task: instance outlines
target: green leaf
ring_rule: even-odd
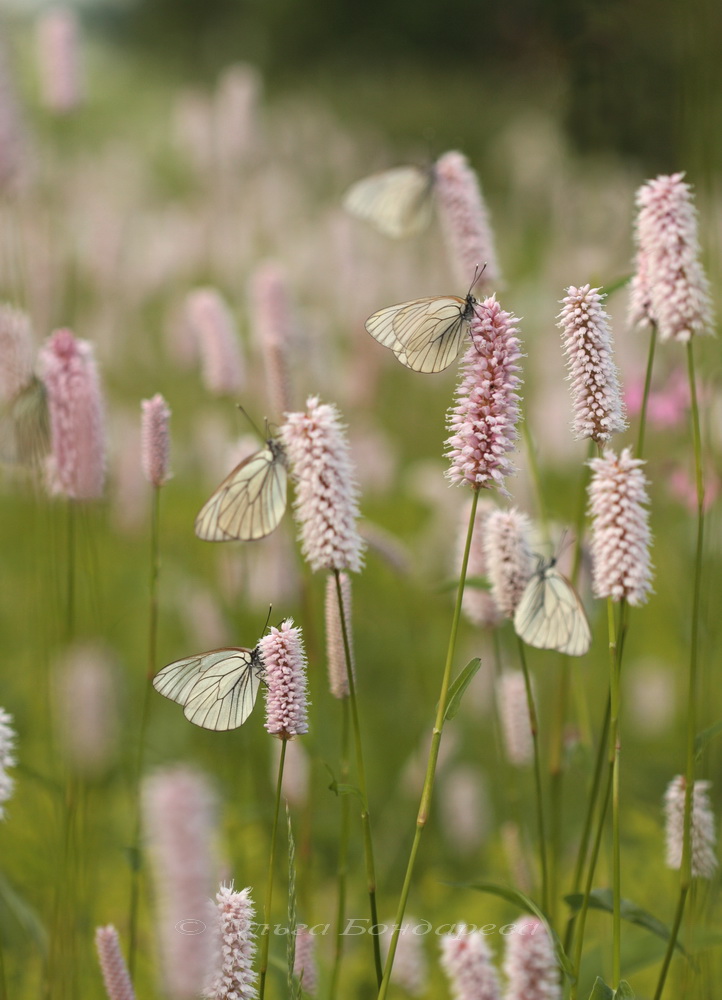
[[[594,986],[588,1000],[614,1000],[615,993],[601,978],[597,977]]]
[[[481,660],[478,657],[471,660],[463,669],[451,685],[448,694],[447,702],[444,714],[444,721],[449,720],[454,718],[460,707],[463,696],[466,690],[481,664]]]
[[[632,274],[628,274],[612,281],[602,287],[601,291],[603,295],[609,296],[627,285],[632,280],[633,276]]]
[[[623,980],[620,981],[617,989],[614,993],[615,1000],[635,1000],[635,994],[628,982]]]
[[[562,945],[556,933],[550,925],[543,912],[532,899],[522,892],[512,887],[489,882],[480,882],[476,883],[448,883],[451,885],[462,888],[469,888],[478,891],[498,896],[517,906],[523,910],[536,916],[545,926],[553,942],[558,963],[571,983],[576,981],[573,966]]]
[[[491,585],[486,577],[478,576],[467,576],[465,580],[465,588],[477,589],[488,591],[491,589]],[[442,593],[457,590],[459,585],[459,579],[450,579],[439,585],[438,592]]]
[[[722,733],[722,720],[699,733],[696,737],[695,742],[695,755],[698,761],[701,757],[703,752],[709,742],[716,736]]]
[[[622,899],[620,905],[620,912],[622,919],[646,929],[666,942],[670,940],[670,930],[657,918],[628,899]],[[589,904],[590,908],[606,912],[613,913],[613,896],[610,889],[597,889],[590,893]],[[565,900],[574,913],[578,912],[582,907],[584,896],[582,893],[564,896]],[[675,948],[689,960],[688,954],[678,939],[675,943]]]

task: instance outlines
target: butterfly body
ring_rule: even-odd
[[[206,541],[258,540],[269,534],[277,527],[286,509],[288,476],[285,450],[280,442],[270,437],[265,447],[242,461],[219,486],[200,511],[195,522],[195,534]]]
[[[514,627],[517,634],[529,645],[543,649],[553,649],[567,655],[580,656],[587,652],[591,643],[591,631],[583,605],[574,587],[556,567],[556,559],[549,562],[542,562],[527,584],[514,616]]]
[[[366,320],[365,328],[381,345],[391,349],[399,361],[412,370],[424,373],[437,373],[448,367],[459,354],[469,331],[477,302],[471,292],[464,298],[453,296],[441,296],[425,298],[402,303],[379,310]]]
[[[430,223],[433,211],[433,195],[435,176],[433,167],[402,166],[374,174],[354,184],[347,192],[343,199],[344,208],[352,215],[371,224],[382,234],[394,239],[401,239],[415,235],[424,230]]]
[[[162,695],[183,706],[185,717],[194,724],[210,730],[225,731],[237,728],[246,720],[253,708],[263,676],[263,666],[258,650],[230,647],[199,654],[173,662],[160,670],[153,680],[153,686]]]

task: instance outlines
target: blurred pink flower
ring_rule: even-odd
[[[467,568],[467,578],[487,578],[487,560],[485,546],[486,524],[488,518],[496,509],[492,501],[482,498],[478,502]],[[472,587],[467,582],[462,599],[462,610],[470,622],[481,627],[490,627],[499,623],[502,617],[490,593],[479,587]],[[467,536],[471,502],[470,498],[463,508],[457,532],[456,563],[456,572],[460,570]]]
[[[689,384],[686,374],[680,369],[675,369],[660,390],[649,392],[647,407],[647,419],[650,425],[663,429],[667,429],[679,426],[685,420],[690,403]],[[631,381],[625,393],[625,401],[631,416],[637,416],[641,411],[643,400],[645,380],[643,376]]]
[[[240,390],[244,383],[244,365],[240,343],[234,319],[227,305],[218,291],[212,288],[201,288],[193,291],[186,297],[186,316],[196,336],[201,360],[203,381],[207,391],[216,396],[232,395]]]
[[[421,926],[414,916],[407,914],[400,929],[391,977],[391,981],[413,997],[420,997],[427,991],[429,976],[428,963],[423,946],[423,937],[415,932],[416,927]],[[382,953],[387,955],[394,922],[390,921],[384,925],[387,929],[382,936]]]
[[[349,696],[349,690],[345,651],[335,575],[329,574],[326,580],[325,614],[327,667],[331,694],[338,700]],[[342,600],[351,656],[351,668],[354,669],[353,654],[353,645],[351,633],[351,580],[347,573],[341,573],[340,577]]]
[[[79,26],[76,13],[68,7],[57,7],[49,10],[40,17],[37,26],[38,67],[40,78],[42,102],[47,109],[56,113],[67,113],[76,109],[82,103],[82,93],[79,45]]]
[[[100,776],[107,772],[117,754],[121,729],[122,690],[118,664],[111,651],[101,642],[85,641],[69,647],[55,667],[54,686],[54,704],[62,752],[75,772],[91,778]]]
[[[250,285],[251,321],[255,337],[263,353],[267,389],[273,412],[279,415],[291,410],[290,354],[295,334],[295,324],[286,276],[280,266],[273,261],[267,261],[258,266],[252,276]]]
[[[301,981],[302,991],[312,997],[316,996],[318,985],[318,969],[315,956],[316,938],[308,928],[299,928],[296,933],[294,971],[295,976]]]
[[[461,362],[461,377],[456,389],[456,400],[448,415],[447,424],[450,435],[446,442],[446,456],[451,464],[446,476],[455,484],[464,482],[476,489],[497,486],[505,496],[504,478],[516,471],[507,456],[514,448],[518,436],[516,428],[520,415],[520,402],[517,390],[521,383],[519,361],[522,356],[514,316],[503,311],[493,295],[475,306],[475,313],[471,323],[471,343]]]
[[[257,150],[259,138],[258,131],[258,116],[262,87],[262,81],[256,69],[249,64],[235,63],[225,68],[219,78],[213,104],[213,133],[215,153],[218,166],[223,170],[231,172],[238,170]]]
[[[633,458],[628,447],[618,456],[608,448],[602,457],[590,460],[593,476],[589,486],[590,510],[593,520],[592,529],[593,589],[598,598],[611,597],[615,602],[625,598],[633,607],[645,603],[651,590],[650,536],[646,479],[642,470],[643,461]]]
[[[117,931],[113,925],[98,927],[95,933],[95,942],[100,966],[108,1000],[135,1000],[135,994],[121,950]]]
[[[254,924],[254,911],[250,887],[235,892],[232,885],[221,885],[216,897],[215,914],[218,922],[217,935],[218,953],[210,966],[213,970],[203,989],[202,996],[211,1000],[254,1000],[258,995],[256,984],[257,976],[252,966],[256,950]]]
[[[141,462],[146,479],[157,489],[169,479],[169,462],[170,446],[169,423],[171,412],[163,396],[157,393],[152,399],[142,401],[141,448]]]
[[[693,877],[712,879],[717,869],[715,822],[709,798],[710,781],[699,780],[694,783],[691,820],[692,844],[691,872]],[[686,782],[685,776],[677,776],[670,782],[665,793],[664,800],[666,823],[666,864],[670,869],[679,870],[682,863]]]
[[[54,332],[40,351],[40,375],[47,389],[52,441],[52,454],[50,466],[50,479],[53,490],[75,499],[92,499],[102,496],[105,476],[104,412],[99,379],[91,345],[87,341],[76,339],[69,329],[61,329]]]
[[[501,1000],[501,993],[497,973],[492,963],[492,954],[481,931],[469,931],[462,922],[456,926],[455,933],[441,936],[441,965],[450,981],[454,1000]]]
[[[5,817],[3,805],[11,798],[14,788],[14,780],[7,772],[8,768],[17,765],[14,754],[16,735],[12,725],[13,717],[4,709],[0,707],[0,820]]]
[[[488,211],[482,196],[477,175],[461,152],[452,151],[441,156],[435,165],[435,185],[440,221],[456,279],[461,287],[467,286],[473,279],[476,271],[486,265],[481,281],[483,287],[498,285],[500,276]]]
[[[678,466],[668,475],[667,484],[669,491],[673,497],[681,503],[692,513],[696,513],[698,502],[696,484],[689,472],[684,467]],[[706,473],[705,478],[704,501],[703,507],[705,514],[713,505],[720,494],[720,479],[713,473]]]
[[[511,932],[506,939],[506,949],[504,963],[504,971],[507,977],[507,988],[504,996],[506,1000],[561,1000],[560,969],[557,961],[553,944],[546,928],[540,920],[534,917],[523,917],[512,925]]]
[[[320,569],[359,572],[362,565],[363,542],[357,528],[358,510],[358,491],[349,449],[338,410],[332,405],[320,403],[317,397],[308,397],[306,412],[288,413],[280,433],[296,479],[295,515],[300,524],[303,553],[314,572]]]
[[[487,565],[487,576],[491,585],[491,595],[502,616],[512,618],[534,569],[530,540],[532,526],[528,516],[514,508],[507,510],[494,510],[486,519],[484,542]]]
[[[29,318],[23,311],[6,304],[0,304],[0,401],[5,402],[13,400],[33,379],[34,353],[32,326]]]
[[[533,745],[524,678],[522,671],[506,669],[497,677],[496,692],[497,706],[507,757],[510,763],[517,767],[521,767],[530,764],[533,758]]]
[[[656,323],[661,340],[688,341],[693,335],[711,331],[713,314],[709,291],[709,284],[699,259],[700,253],[697,231],[697,214],[693,203],[691,186],[683,181],[683,172],[670,175],[662,175],[646,183],[638,190],[636,200],[638,211],[635,234],[637,247],[636,272],[632,282],[629,315],[630,325]]]
[[[286,740],[308,732],[308,689],[306,673],[306,658],[301,629],[293,626],[293,619],[285,619],[279,628],[272,627],[269,633],[259,640],[258,647],[265,668],[266,696],[266,730],[281,739]]]
[[[587,284],[578,288],[570,286],[564,299],[559,324],[563,331],[563,342],[574,408],[573,431],[576,439],[588,438],[598,443],[607,442],[613,434],[622,432],[627,426],[621,394],[618,371],[614,362],[612,337],[609,319],[602,305],[603,297],[599,290]]]
[[[5,36],[0,39],[0,190],[11,190],[22,185],[28,166],[28,138],[21,108],[16,94]]]

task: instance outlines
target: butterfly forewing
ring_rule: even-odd
[[[526,588],[514,616],[514,626],[517,633],[526,643],[537,648],[554,649],[567,655],[578,656],[586,654],[591,642],[591,632],[584,608],[573,586],[553,565],[543,566],[533,575]]]
[[[253,708],[262,677],[261,661],[256,652],[242,648],[226,648],[212,651],[174,662],[163,668],[152,681],[159,693],[184,706],[184,714],[189,721],[203,728],[219,731],[234,729],[243,724]]]
[[[195,521],[195,534],[205,541],[257,540],[271,533],[278,525],[285,511],[287,498],[287,471],[285,451],[277,441],[270,440],[265,448],[250,456],[238,465],[221,484],[202,508]]]
[[[351,214],[371,224],[384,235],[397,239],[411,236],[420,232],[428,226],[432,217],[434,175],[432,170],[410,166],[396,168],[372,175],[356,183],[349,189],[344,198],[344,208]]]
[[[427,373],[440,372],[449,366],[458,355],[468,332],[473,312],[474,301],[471,297],[464,299],[454,296],[440,296],[410,301],[383,309],[373,314],[366,322],[366,329],[378,342],[392,350],[401,363],[412,370]]]

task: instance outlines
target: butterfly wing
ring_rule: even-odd
[[[183,706],[186,718],[195,725],[215,731],[225,731],[237,728],[245,721],[253,708],[261,681],[262,672],[258,660],[253,651],[241,648],[225,648],[176,661],[162,669],[153,680],[153,685],[158,692]]]
[[[195,534],[205,541],[256,540],[269,534],[277,527],[286,509],[287,495],[287,471],[285,455],[282,446],[271,440],[264,449],[250,456],[238,465],[211,496],[199,513],[195,522]]]
[[[366,322],[366,329],[378,342],[392,350],[400,362],[410,369],[424,373],[440,372],[449,366],[458,355],[469,328],[470,320],[466,300],[453,296],[441,296],[415,300],[388,307],[373,314]]]
[[[528,583],[514,616],[514,626],[517,633],[528,645],[543,649],[554,649],[567,655],[578,656],[583,655],[588,651],[591,641],[591,632],[585,611],[576,591],[568,580],[553,566],[546,566],[534,575]]]
[[[30,382],[10,401],[0,411],[0,460],[10,463],[32,467],[39,465],[50,450],[50,424],[45,386],[38,378],[33,376]]]
[[[369,176],[353,185],[344,196],[343,205],[350,214],[371,224],[384,235],[396,239],[412,236],[424,230],[430,224],[433,207],[433,192],[434,178],[433,171],[412,166],[396,168]]]

